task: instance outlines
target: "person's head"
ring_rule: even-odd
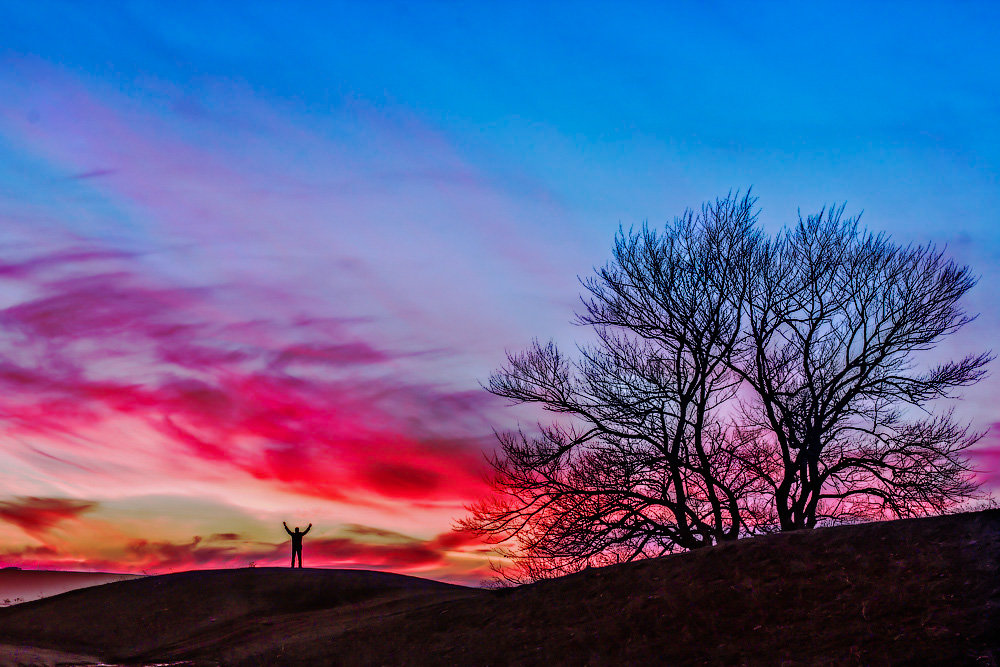
[[[300,532],[300,529],[297,525],[294,529],[295,532]]]

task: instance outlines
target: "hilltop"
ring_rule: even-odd
[[[996,664],[1000,656],[1000,576],[1000,509],[983,512],[777,534],[663,558],[596,569],[513,589],[487,590],[454,586],[407,576],[365,571],[262,568],[189,572],[110,583],[0,610],[0,643],[63,651],[118,662],[189,660],[195,665],[324,664],[782,664]]]

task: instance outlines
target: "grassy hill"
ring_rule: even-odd
[[[1000,509],[985,512],[779,534],[660,559],[591,570],[534,585],[495,591],[466,588],[387,573],[334,570],[247,569],[190,572],[112,583],[0,610],[0,643],[66,651],[117,661],[190,660],[195,665],[324,664],[873,664],[997,665],[1000,655]]]

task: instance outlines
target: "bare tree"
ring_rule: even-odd
[[[971,320],[958,303],[975,282],[968,268],[954,264],[932,246],[902,247],[843,218],[843,206],[807,218],[771,241],[757,229],[753,197],[731,195],[678,218],[661,233],[648,229],[616,235],[612,261],[582,283],[586,291],[577,323],[592,328],[597,341],[570,360],[551,341],[508,356],[507,364],[491,377],[485,388],[516,403],[537,404],[558,417],[531,436],[522,431],[498,434],[500,447],[492,461],[494,495],[473,506],[461,527],[515,546],[506,552],[517,567],[502,574],[513,580],[553,576],[591,565],[655,556],[679,549],[696,549],[753,533],[815,527],[819,522],[901,517],[942,511],[976,495],[977,488],[965,451],[983,435],[955,422],[950,410],[933,413],[934,402],[980,380],[991,357],[987,352],[917,371],[918,358]]]
[[[782,530],[813,527],[823,520],[858,520],[901,517],[937,512],[974,496],[977,487],[963,452],[983,435],[955,422],[950,411],[932,414],[934,399],[954,397],[954,390],[982,379],[990,354],[973,355],[917,372],[917,357],[972,320],[957,303],[976,282],[967,267],[957,265],[932,246],[900,247],[883,235],[861,231],[856,219],[844,219],[842,207],[805,218],[776,241],[760,246],[747,307],[747,334],[732,367],[753,389],[756,396],[745,411],[745,428],[756,433],[761,447],[769,446],[780,463],[758,473],[773,490],[775,514]]]
[[[518,403],[537,403],[562,418],[531,437],[522,432],[499,434],[500,451],[492,461],[494,497],[472,507],[462,526],[499,540],[514,538],[519,546],[513,553],[521,574],[531,579],[574,570],[584,566],[658,555],[680,548],[693,549],[736,538],[754,526],[746,520],[757,511],[764,486],[750,472],[740,451],[743,441],[718,411],[734,397],[741,378],[731,370],[731,356],[740,341],[749,276],[761,237],[754,227],[754,198],[730,196],[677,219],[662,235],[647,228],[617,235],[612,262],[583,283],[588,293],[578,323],[592,327],[598,343],[579,349],[579,360],[571,361],[552,344],[535,343],[527,352],[508,356],[508,364],[490,377],[487,390]]]

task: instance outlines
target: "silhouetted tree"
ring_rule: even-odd
[[[680,217],[659,233],[648,228],[617,234],[611,262],[582,283],[586,290],[578,323],[592,328],[596,339],[571,360],[552,343],[535,343],[491,376],[486,389],[515,403],[536,404],[559,417],[530,436],[522,431],[498,434],[500,447],[491,461],[493,496],[473,506],[460,527],[514,545],[504,552],[516,565],[502,574],[513,582],[553,576],[585,567],[699,548],[752,533],[813,527],[822,521],[900,517],[938,511],[974,496],[976,489],[964,451],[982,436],[955,422],[950,412],[931,414],[931,403],[979,380],[990,357],[984,353],[915,373],[916,357],[971,320],[957,304],[975,282],[967,267],[956,266],[931,246],[899,247],[884,236],[860,231],[856,220],[842,220],[843,207],[804,220],[772,241],[756,229],[755,199],[731,195]]]
[[[824,519],[873,519],[910,516],[938,511],[973,496],[976,489],[964,451],[982,436],[955,422],[950,411],[933,414],[931,403],[981,379],[990,356],[986,352],[917,372],[918,353],[925,352],[972,320],[957,303],[976,282],[967,267],[957,265],[932,246],[900,247],[883,235],[860,230],[856,219],[844,219],[842,207],[807,217],[777,239],[759,248],[750,292],[745,343],[733,366],[757,396],[744,412],[745,426],[772,444],[780,465],[757,471],[773,490],[775,515],[782,530],[812,527]]]
[[[518,403],[533,403],[564,417],[530,437],[522,432],[499,434],[500,450],[493,460],[495,496],[475,506],[463,526],[499,540],[514,537],[519,547],[508,554],[518,563],[520,576],[531,579],[597,564],[662,554],[679,548],[692,549],[738,538],[758,510],[762,486],[743,460],[740,437],[717,410],[733,398],[741,378],[730,370],[731,356],[741,340],[741,322],[760,235],[754,228],[754,198],[731,196],[703,207],[699,215],[689,211],[660,234],[648,228],[617,235],[611,263],[583,283],[588,293],[578,322],[593,328],[597,343],[580,349],[579,360],[571,361],[551,342],[508,357],[508,363],[490,378],[487,390]]]

